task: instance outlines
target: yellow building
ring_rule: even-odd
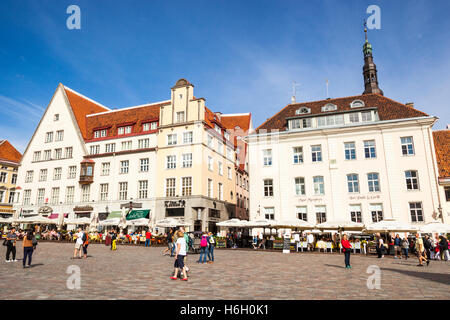
[[[214,113],[207,108],[203,98],[195,98],[193,90],[194,86],[185,79],[180,79],[172,89],[171,94],[171,103],[160,108],[157,156],[157,167],[158,176],[156,200],[156,210],[157,220],[168,217],[181,218],[194,226],[194,230],[201,230],[216,231],[216,222],[229,219],[235,209],[235,162],[236,156],[233,142],[230,138],[230,134],[222,123],[220,113]]]
[[[13,203],[15,203],[19,196],[19,192],[16,188],[18,166],[22,155],[6,140],[0,140],[0,217],[7,218],[13,216],[14,212],[13,207]]]

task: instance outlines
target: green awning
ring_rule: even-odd
[[[121,218],[122,216],[122,212],[120,211],[111,211],[108,216],[107,219],[117,218]]]
[[[150,210],[133,210],[127,215],[126,220],[133,220],[137,219],[146,218],[149,216]]]

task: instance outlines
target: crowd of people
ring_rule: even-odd
[[[6,258],[5,262],[9,263],[12,262],[17,262],[16,255],[17,240],[20,239],[22,240],[23,253],[23,257],[22,261],[23,265],[23,268],[31,268],[32,256],[33,253],[36,249],[38,244],[35,236],[35,232],[31,229],[27,230],[20,230],[20,232],[16,232],[16,230],[14,227],[9,230],[4,240],[3,245],[6,246]]]

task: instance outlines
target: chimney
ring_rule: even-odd
[[[405,103],[405,105],[409,107],[414,108],[414,102],[409,102]]]
[[[447,124],[446,129],[449,130],[450,130],[450,124]]]

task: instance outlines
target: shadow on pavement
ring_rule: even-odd
[[[450,274],[435,273],[425,272],[413,271],[405,270],[401,270],[383,267],[381,270],[384,271],[384,270],[391,271],[418,278],[419,278],[436,282],[443,284],[445,284],[450,285]],[[421,270],[427,270],[427,266],[423,266]]]
[[[337,268],[346,269],[345,266],[335,265],[323,264],[326,266],[334,267]]]
[[[45,264],[41,263],[36,263],[38,264],[33,264],[29,267],[32,268],[33,268],[37,266],[41,266]]]

